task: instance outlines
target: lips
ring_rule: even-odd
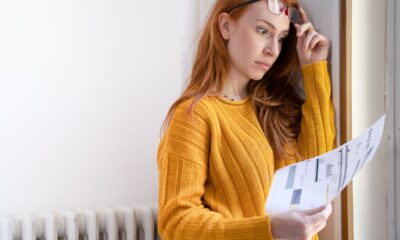
[[[265,69],[271,68],[270,67],[271,65],[267,63],[263,62],[256,61],[257,64],[261,67]]]

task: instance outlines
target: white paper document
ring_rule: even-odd
[[[331,151],[316,157],[279,169],[275,174],[269,193],[266,205],[266,213],[271,214],[283,212],[295,209],[309,209],[330,203],[339,194],[352,179],[373,157],[380,143],[384,127],[385,115],[362,134],[343,145]]]

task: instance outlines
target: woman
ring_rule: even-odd
[[[158,229],[162,239],[312,239],[323,228],[332,210],[330,204],[316,209],[290,211],[270,216],[264,209],[269,189],[275,170],[289,164],[321,154],[333,148],[335,135],[333,108],[331,97],[330,80],[327,68],[327,59],[330,43],[328,39],[316,32],[303,11],[294,0],[217,0],[201,36],[189,83],[183,93],[172,106],[164,123],[164,133],[158,149],[159,191],[159,206]],[[300,66],[303,76],[306,101],[302,99],[295,82],[295,75]]]

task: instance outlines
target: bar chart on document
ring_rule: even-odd
[[[295,209],[309,209],[330,203],[340,193],[353,178],[373,157],[381,141],[385,120],[385,114],[375,123],[359,136],[333,150],[319,156],[291,165],[287,166],[276,171],[269,193],[266,205],[266,213],[271,214],[283,212]]]

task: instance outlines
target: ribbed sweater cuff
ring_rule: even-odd
[[[254,239],[273,239],[271,230],[270,217],[268,216],[263,216],[265,217],[261,217],[252,223],[252,225],[254,228],[253,233],[254,231]]]
[[[327,99],[329,101],[331,93],[331,89],[329,77],[327,67],[328,62],[325,60],[319,61],[312,64],[302,66],[302,70],[304,87],[307,98],[308,97],[311,99],[317,99],[320,101],[312,101],[312,106],[319,102],[325,104]],[[318,105],[313,107],[319,107]]]
[[[307,71],[312,69],[309,68],[317,67],[321,65],[323,66],[327,66],[328,62],[327,60],[321,60],[313,63],[307,64],[301,66],[302,71]]]

